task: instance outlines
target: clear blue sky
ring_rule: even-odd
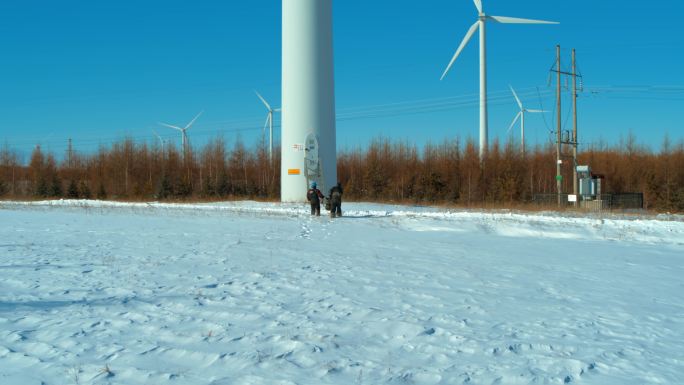
[[[275,107],[280,105],[281,2],[277,0],[225,1],[0,1],[0,140],[26,153],[38,143],[61,155],[71,137],[77,149],[90,150],[128,135],[152,143],[152,130],[178,142],[180,138],[175,131],[156,125],[160,121],[182,125],[201,110],[206,111],[189,132],[190,141],[198,145],[221,132],[230,144],[238,133],[248,145],[259,139],[266,112],[252,91],[257,88]],[[518,110],[507,86],[517,87],[529,108],[553,109],[553,89],[547,85],[557,43],[562,44],[564,64],[569,64],[569,49],[575,46],[586,92],[580,96],[580,140],[585,143],[602,141],[613,145],[632,132],[640,142],[658,149],[666,132],[674,142],[684,138],[684,71],[684,28],[681,22],[684,6],[679,0],[653,2],[613,1],[483,0],[487,14],[561,21],[558,26],[488,24],[488,51],[490,106],[490,138],[506,139],[506,130]],[[365,0],[334,0],[334,14],[338,147],[343,148],[362,146],[378,135],[420,143],[452,137],[478,138],[478,50],[476,37],[467,47],[444,82],[438,79],[477,13],[471,0]],[[546,117],[528,115],[528,143],[547,142],[554,118],[550,112]],[[566,99],[562,116],[567,117],[569,104]]]

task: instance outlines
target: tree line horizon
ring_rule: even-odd
[[[277,200],[280,196],[280,147],[275,145],[273,161],[269,160],[267,143],[263,140],[248,148],[239,137],[229,149],[222,137],[216,137],[196,149],[190,144],[185,152],[170,143],[163,147],[136,142],[131,138],[126,138],[91,153],[79,152],[69,146],[59,162],[53,152],[46,152],[36,145],[28,162],[21,162],[18,153],[6,143],[0,150],[0,198],[5,199],[36,199],[51,198],[137,200],[204,200],[239,199]],[[493,141],[481,162],[474,140],[446,139],[438,143],[429,143],[420,147],[407,141],[379,137],[372,140],[366,148],[338,150],[337,159],[338,178],[344,187],[346,200],[450,204],[470,207],[493,206],[512,206],[530,202],[534,194],[556,194],[556,144],[536,145],[522,154],[517,143]],[[658,152],[639,144],[632,133],[615,145],[593,144],[578,153],[578,164],[590,166],[593,172],[604,175],[603,193],[644,193],[644,208],[657,211],[684,211],[684,139],[673,144],[666,135]],[[572,158],[566,155],[562,169],[564,193],[572,193]]]

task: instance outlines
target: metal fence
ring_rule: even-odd
[[[644,203],[643,193],[623,193],[619,194],[611,194],[611,209],[643,209]]]
[[[643,209],[644,205],[643,193],[622,193],[618,194],[602,194],[593,200],[584,200],[580,199],[580,207],[594,211],[607,210],[638,210]],[[558,194],[533,194],[532,203],[542,206],[557,206],[558,202]],[[575,204],[568,201],[569,194],[561,194],[561,205],[565,207],[569,207]]]

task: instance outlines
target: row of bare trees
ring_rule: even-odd
[[[279,163],[269,161],[265,146],[261,145],[254,150],[246,148],[239,139],[229,152],[222,138],[216,138],[196,152],[190,148],[186,154],[172,145],[162,148],[137,143],[127,138],[108,147],[101,147],[94,154],[84,154],[68,149],[62,160],[58,162],[53,153],[46,153],[38,146],[32,151],[30,159],[25,165],[19,162],[17,154],[6,145],[0,152],[0,193],[10,197],[124,199],[129,200],[251,197],[256,198],[275,198],[279,192]]]
[[[375,139],[366,150],[349,151],[338,155],[338,168],[341,180],[346,184],[346,194],[354,199],[365,199],[397,201],[442,202],[471,206],[493,205],[508,206],[531,201],[535,194],[556,194],[556,151],[554,145],[537,146],[523,156],[516,145],[494,142],[485,160],[481,163],[474,142],[445,141],[439,144],[428,144],[420,151],[413,144]],[[631,137],[614,147],[594,145],[578,155],[578,164],[590,165],[593,171],[604,176],[603,193],[643,193],[646,208],[657,210],[684,211],[684,142],[673,145],[666,139],[660,152],[655,153],[637,145],[635,138]],[[572,160],[564,156],[562,188],[565,193],[572,193]]]
[[[249,149],[238,139],[229,149],[222,138],[216,138],[196,150],[190,148],[186,154],[172,146],[161,148],[126,139],[90,154],[76,152],[70,149],[58,162],[54,154],[43,152],[39,146],[34,149],[28,162],[20,162],[16,152],[6,145],[0,150],[0,195],[12,198],[44,198],[53,197],[139,200],[162,199],[278,199],[280,186],[280,154],[276,152],[271,162],[263,142]],[[338,155],[338,175],[345,188],[345,199],[404,202],[448,203],[469,206],[495,205],[508,206],[530,201],[535,194],[556,192],[556,162],[555,147],[551,145],[532,148],[523,156],[513,144],[493,143],[486,158],[481,163],[474,141],[447,141],[418,148],[415,144],[381,138],[372,141],[366,148],[341,151]],[[595,145],[580,154],[578,163],[591,165],[592,170],[605,176],[604,193],[643,192],[646,208],[657,210],[684,211],[684,142],[673,144],[666,139],[658,153],[637,145],[635,138],[631,137],[614,147]],[[563,166],[563,191],[572,192],[572,163],[568,159]]]

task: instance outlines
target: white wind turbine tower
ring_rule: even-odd
[[[273,160],[273,118],[274,112],[279,112],[282,110],[278,108],[273,109],[262,96],[256,90],[255,92],[256,94],[268,110],[268,115],[264,127],[262,131],[262,135],[265,130],[266,126],[269,126],[269,160]]]
[[[486,21],[492,21],[505,24],[558,24],[557,22],[496,16],[489,16],[484,13],[481,0],[473,0],[478,11],[478,20],[472,25],[449,63],[440,80],[444,79],[455,61],[479,27],[480,37],[480,142],[479,151],[480,159],[482,159],[487,150],[488,142],[488,125],[487,102],[487,87],[486,64]]]
[[[542,113],[547,112],[543,110],[531,109],[526,109],[519,98],[512,86],[509,86],[516,100],[520,110],[514,119],[509,127],[507,132],[511,132],[510,131],[519,118],[521,121],[521,152],[524,153],[525,151],[525,112],[534,113]]]
[[[171,128],[175,129],[181,132],[182,136],[182,142],[183,156],[185,160],[187,154],[188,148],[187,131],[197,119],[204,111],[199,112],[186,126],[182,128],[177,126],[159,122],[160,125]]]

